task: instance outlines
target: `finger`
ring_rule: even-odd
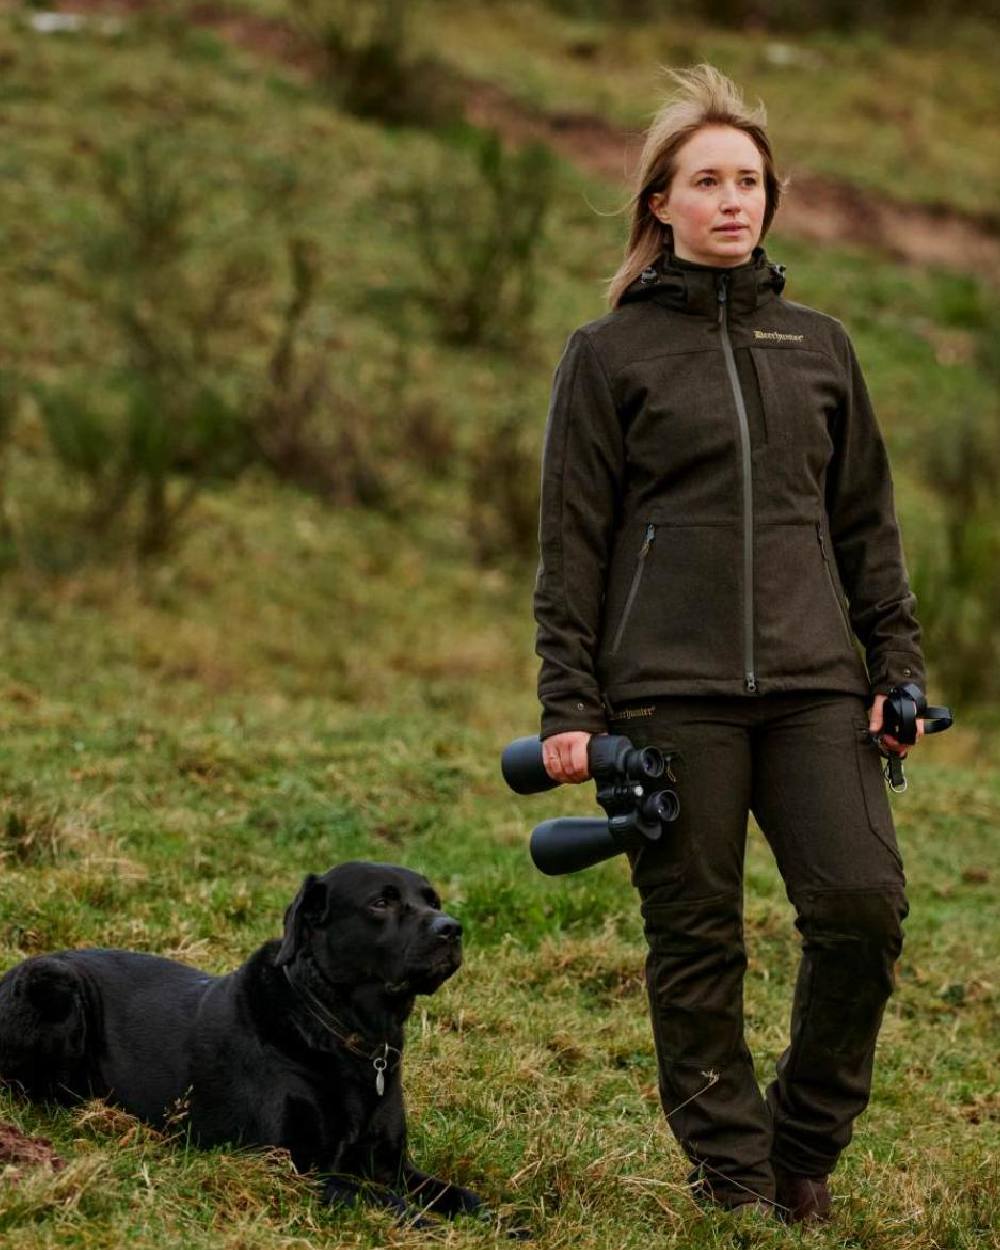
[[[557,747],[548,742],[543,745],[543,764],[546,771],[552,780],[561,783],[565,781],[562,771],[562,764]]]
[[[883,706],[886,696],[882,695],[877,695],[869,712],[869,732],[877,733],[881,730],[883,722]]]
[[[572,748],[571,744],[564,741],[558,745],[561,777],[564,782],[571,782],[575,780],[572,774]]]
[[[589,776],[588,740],[577,741],[573,746],[571,767],[570,771],[574,781],[579,782],[585,781]]]
[[[561,769],[564,779],[567,783],[574,783],[578,781],[574,762],[575,758],[575,750],[573,742],[565,744],[561,744],[560,751],[560,763]]]

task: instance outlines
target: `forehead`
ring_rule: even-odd
[[[391,886],[403,893],[422,893],[433,889],[425,877],[411,870],[394,865],[371,862],[356,861],[338,866],[327,874],[328,884],[340,894],[368,893]]]
[[[759,172],[763,171],[763,159],[755,143],[745,132],[729,126],[709,126],[697,131],[677,152],[677,167],[679,172],[690,172],[706,168],[721,170],[753,169]]]

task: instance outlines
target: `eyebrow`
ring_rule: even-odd
[[[756,174],[760,172],[757,168],[746,168],[738,170],[739,174],[748,173]],[[714,168],[705,168],[694,171],[695,174],[704,172],[711,173],[718,173],[719,171]]]

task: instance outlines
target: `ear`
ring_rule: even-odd
[[[661,223],[666,224],[669,218],[669,214],[665,206],[669,196],[666,192],[652,192],[647,199],[647,206],[652,215],[660,220]]]
[[[327,914],[329,901],[326,883],[313,874],[308,874],[294,899],[285,912],[283,940],[274,962],[278,966],[290,963],[302,944],[306,931],[310,926],[321,924]]]

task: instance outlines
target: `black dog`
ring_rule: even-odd
[[[317,1169],[324,1175],[326,1200],[354,1203],[366,1179],[386,1188],[363,1196],[419,1223],[419,1212],[398,1191],[440,1214],[488,1213],[475,1193],[419,1172],[408,1162],[401,1078],[403,1027],[418,994],[432,994],[461,964],[461,925],[442,911],[439,898],[426,878],[400,867],[355,861],[306,879],[285,916],[284,937],[261,946],[238,970],[219,978],[157,956],[117,950],[76,950],[29,958],[0,979],[0,1079],[20,1085],[29,1096],[67,1103],[88,1096],[105,1097],[154,1126],[184,1114],[193,1138],[203,1146],[228,1143],[285,1147],[299,1170]]]

